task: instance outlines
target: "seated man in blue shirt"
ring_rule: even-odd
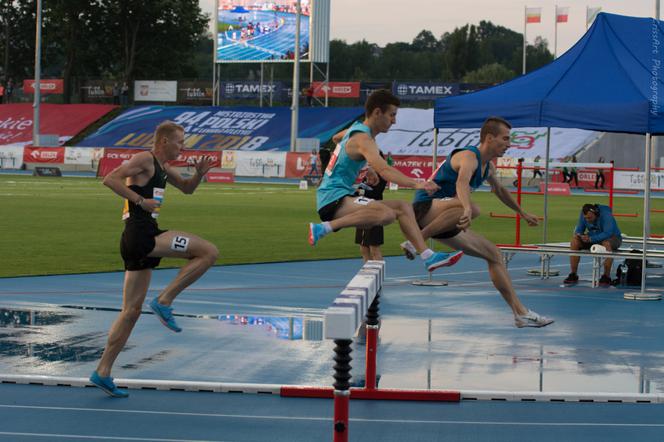
[[[590,249],[593,244],[600,244],[605,247],[608,252],[615,251],[620,247],[622,240],[622,236],[615,219],[612,214],[611,208],[605,205],[593,204],[585,204],[582,208],[576,228],[569,247],[574,250]],[[568,277],[564,280],[564,284],[574,284],[578,282],[578,277],[577,273],[580,256],[570,256],[570,262],[571,272]],[[599,281],[599,285],[603,287],[609,286],[611,282],[610,273],[611,275],[612,262],[612,258],[607,258],[604,262],[604,272]]]

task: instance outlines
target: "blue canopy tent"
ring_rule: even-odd
[[[434,113],[434,126],[436,131],[440,128],[476,128],[481,126],[488,115],[498,115],[508,120],[515,127],[566,127],[611,132],[646,134],[646,182],[644,200],[644,262],[649,232],[649,215],[651,135],[664,134],[664,117],[660,108],[664,103],[660,98],[664,86],[661,62],[660,45],[664,40],[661,21],[650,18],[639,18],[600,13],[592,26],[572,48],[553,62],[533,72],[497,86],[470,94],[436,99]],[[548,168],[549,156],[547,150],[545,179],[548,184]],[[645,289],[645,266],[641,292]],[[545,191],[545,230],[546,226],[546,195]]]

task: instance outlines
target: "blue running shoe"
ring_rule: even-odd
[[[119,389],[114,383],[112,377],[101,377],[95,370],[89,379],[92,384],[102,390],[110,396],[116,398],[126,398],[130,395],[124,390]]]
[[[181,332],[182,330],[177,324],[173,316],[171,307],[159,304],[157,298],[154,298],[149,304],[149,306],[157,317],[162,323],[165,326],[175,332]]]
[[[314,247],[318,241],[326,234],[325,229],[322,224],[310,223],[309,226],[309,244]]]
[[[425,266],[429,272],[431,272],[441,267],[451,266],[455,264],[460,260],[463,255],[463,251],[457,251],[450,253],[436,252],[430,257],[425,261]]]

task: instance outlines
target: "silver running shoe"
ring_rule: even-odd
[[[401,242],[400,246],[406,258],[410,260],[414,260],[417,253],[416,249],[415,248],[410,241],[406,241],[402,243]]]
[[[528,327],[535,327],[537,328],[546,326],[554,322],[554,320],[540,315],[532,310],[528,310],[526,314],[522,315],[515,315],[515,326],[519,328]]]

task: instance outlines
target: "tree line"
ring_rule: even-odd
[[[76,80],[91,78],[113,79],[122,82],[137,79],[198,79],[211,80],[213,41],[208,29],[209,17],[201,11],[198,0],[49,0],[43,2],[42,59],[42,78],[63,78],[65,86],[64,102],[69,102],[75,92],[72,87]],[[330,79],[334,81],[359,81],[384,82],[394,80],[494,83],[510,80],[522,71],[522,34],[486,21],[480,21],[479,25],[465,24],[437,38],[431,31],[423,30],[410,42],[390,43],[382,47],[364,40],[350,44],[342,40],[332,40],[330,44]],[[34,78],[36,0],[0,0],[0,81]],[[539,37],[527,49],[527,70],[531,71],[554,60],[546,40]],[[259,69],[253,64],[228,64],[220,66],[222,79],[257,79]],[[279,62],[271,68],[275,79],[289,81],[292,77],[292,64]]]

